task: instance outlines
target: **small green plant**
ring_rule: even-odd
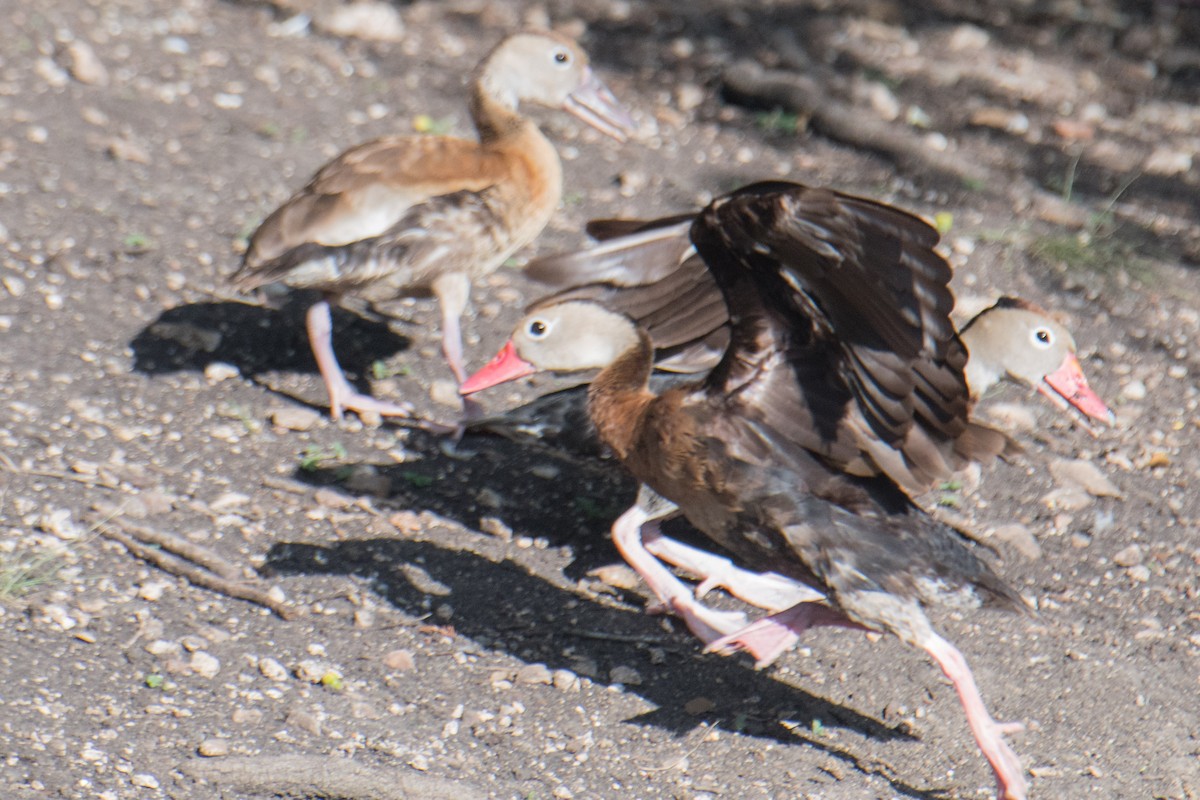
[[[330,670],[323,674],[320,681],[322,685],[335,691],[342,691],[345,687],[343,677],[336,671]]]
[[[455,117],[451,116],[440,118],[435,118],[426,114],[418,114],[413,121],[413,129],[419,133],[433,135],[446,135],[453,131],[456,121]]]
[[[769,133],[794,135],[801,131],[803,127],[802,119],[798,114],[786,111],[779,107],[768,112],[758,113],[755,117],[755,122],[759,129]]]
[[[163,675],[156,673],[149,673],[144,678],[144,683],[147,688],[154,689],[160,689],[164,687],[165,679]]]
[[[951,492],[955,492],[959,491],[963,488],[963,484],[958,479],[951,479],[942,483],[938,488],[942,491]]]
[[[945,236],[953,227],[954,218],[952,213],[945,211],[939,211],[934,216],[934,226],[940,235]]]
[[[424,474],[409,470],[401,473],[401,476],[414,487],[420,489],[427,488],[433,484],[434,478]]]
[[[150,240],[146,235],[139,233],[128,233],[122,240],[122,245],[127,252],[142,252],[150,249]]]
[[[936,502],[938,506],[958,509],[962,503],[961,498],[954,494],[943,494],[938,497]]]
[[[24,596],[55,580],[62,565],[62,554],[48,551],[23,558],[7,557],[0,564],[0,601],[13,599]]]
[[[825,737],[828,733],[827,729],[819,719],[814,718],[811,723],[811,731],[813,735],[819,738]]]
[[[279,140],[282,136],[283,130],[275,121],[265,121],[257,127],[255,132],[262,138],[272,140]]]
[[[402,364],[394,367],[383,360],[375,360],[370,367],[370,372],[372,380],[384,380],[391,377],[407,377],[411,372],[410,366]]]
[[[984,178],[970,177],[962,177],[962,185],[968,190],[974,192],[979,192],[984,190],[987,186],[987,182]]]
[[[302,471],[309,472],[315,471],[326,461],[343,459],[347,454],[345,447],[340,442],[336,442],[331,445],[326,446],[318,444],[309,444],[303,452],[299,467]]]

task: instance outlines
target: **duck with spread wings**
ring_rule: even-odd
[[[993,769],[1002,799],[1023,800],[1027,792],[1019,761],[986,709],[962,654],[934,630],[924,610],[929,606],[1025,608],[1021,600],[951,529],[921,511],[905,492],[951,473],[961,461],[1003,448],[1005,437],[968,420],[969,397],[963,371],[967,355],[950,320],[949,266],[933,250],[938,233],[917,218],[883,204],[795,184],[771,183],[750,186],[712,203],[690,226],[690,236],[725,299],[730,319],[730,341],[719,364],[701,381],[655,395],[647,388],[655,351],[649,336],[628,317],[591,301],[573,300],[529,313],[496,359],[462,386],[468,392],[536,371],[600,369],[589,390],[589,412],[601,437],[646,489],[613,527],[613,539],[659,597],[715,650],[747,649],[767,663],[809,627],[832,624],[889,632],[929,653],[955,685],[979,747]],[[750,569],[774,572],[812,588],[812,598],[740,630],[678,591],[679,582],[639,545],[642,526],[676,510]]]

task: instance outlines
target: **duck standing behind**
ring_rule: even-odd
[[[725,298],[731,321],[729,344],[721,361],[703,381],[655,395],[647,389],[654,353],[650,337],[627,317],[581,300],[529,314],[497,358],[463,385],[467,392],[538,370],[602,369],[590,387],[589,408],[600,435],[647,490],[613,527],[614,542],[629,553],[655,593],[716,649],[748,649],[763,662],[775,657],[806,628],[829,624],[886,631],[926,651],[953,682],[978,745],[990,764],[1003,800],[1026,800],[1026,786],[1019,760],[1002,736],[1010,729],[989,715],[962,654],[931,627],[925,606],[1025,608],[1018,595],[969,549],[955,531],[919,510],[902,489],[954,468],[967,432],[983,433],[967,421],[969,397],[962,369],[967,357],[950,320],[949,266],[932,250],[938,235],[925,223],[897,209],[825,190],[777,183],[748,187],[711,204],[691,226],[691,237]],[[714,638],[711,624],[675,592],[676,580],[640,547],[641,527],[677,508],[700,530],[753,570],[772,571],[811,587],[824,601],[805,601],[740,631]]]
[[[432,292],[440,302],[443,353],[458,382],[464,380],[460,319],[469,299],[470,281],[490,273],[541,232],[557,207],[562,193],[562,169],[556,150],[532,121],[517,112],[522,100],[565,109],[622,142],[633,129],[630,117],[590,68],[586,54],[570,39],[548,32],[522,32],[506,38],[481,61],[471,80],[470,108],[479,141],[443,136],[397,136],[380,138],[351,148],[320,169],[308,184],[270,215],[252,236],[240,269],[230,279],[243,292],[279,281],[293,288],[320,290],[326,296],[307,311],[307,328],[314,355],[329,395],[331,416],[337,420],[347,410],[397,416],[410,415],[410,406],[374,399],[357,391],[345,377],[333,351],[330,301],[351,293],[376,303],[416,292]]]

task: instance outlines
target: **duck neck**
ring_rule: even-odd
[[[601,438],[615,453],[620,460],[625,460],[635,444],[649,405],[656,397],[648,388],[654,352],[650,339],[644,331],[639,330],[637,342],[601,372],[590,384],[588,398],[589,412]]]
[[[968,361],[964,368],[964,376],[966,380],[970,397],[976,401],[1003,378],[1003,374],[992,366],[994,356],[987,344],[985,336],[981,335],[984,326],[980,324],[970,324],[959,334],[968,353]]]
[[[472,82],[472,88],[470,100],[470,112],[481,142],[486,145],[520,133],[528,127],[533,127],[533,123],[517,112],[518,101],[515,95],[499,86],[485,63]]]

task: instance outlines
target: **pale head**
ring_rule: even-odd
[[[480,66],[477,80],[489,97],[514,111],[522,101],[566,110],[606,134],[623,141],[633,130],[632,120],[610,91],[593,73],[586,53],[569,38],[550,32],[522,32],[510,36],[497,45]]]
[[[1006,379],[1037,390],[1061,408],[1071,405],[1087,416],[1111,424],[1113,415],[1088,384],[1076,355],[1076,344],[1070,332],[1045,311],[1026,301],[1005,298],[976,316],[960,333],[969,354],[966,376],[972,396],[977,398],[999,381]]]
[[[532,310],[521,319],[508,342],[491,362],[469,378],[460,388],[461,394],[467,394],[540,371],[567,372],[601,369],[608,366],[624,353],[638,344],[638,333],[634,323],[627,317],[587,301],[571,301]]]

